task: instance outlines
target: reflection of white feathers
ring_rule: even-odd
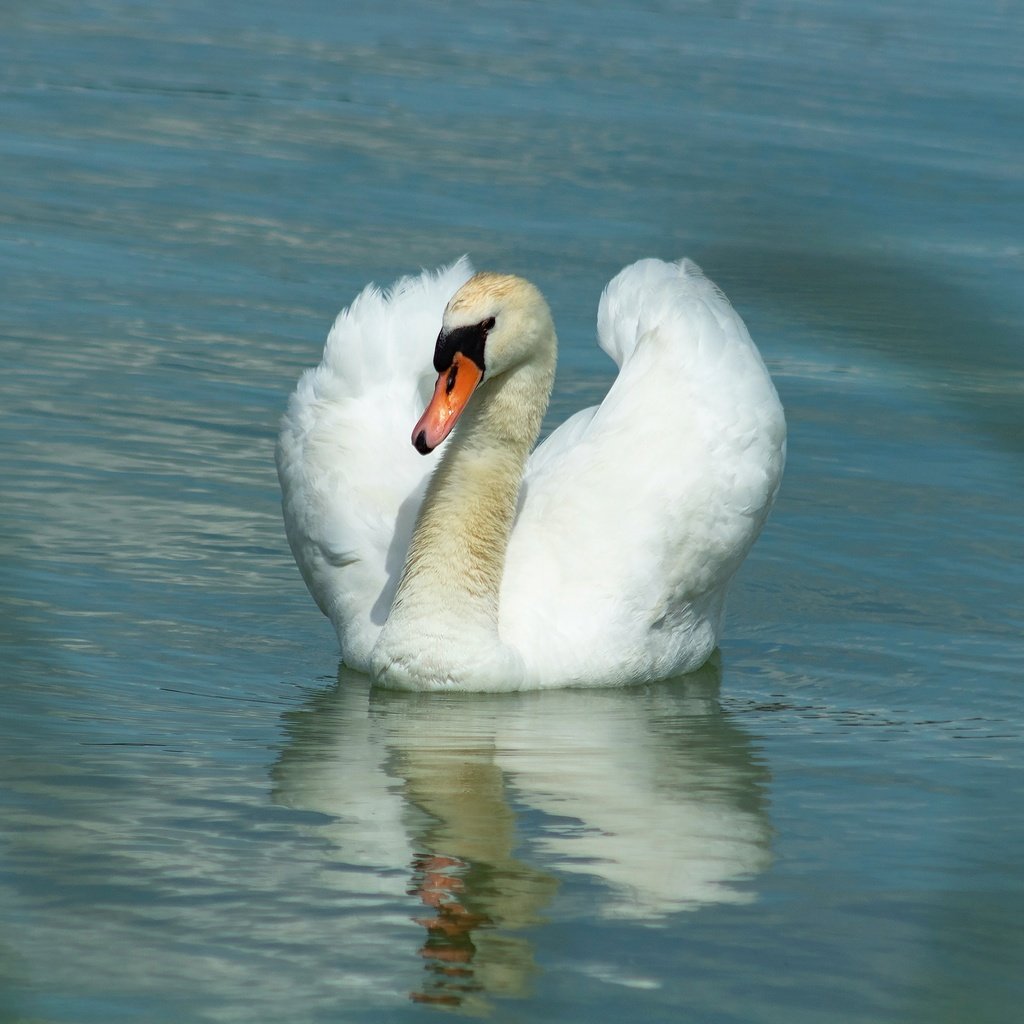
[[[412,697],[368,692],[366,679],[347,674],[338,692],[307,716],[308,733],[297,730],[275,771],[277,799],[292,806],[323,812],[337,820],[317,829],[332,839],[344,864],[370,867],[400,888],[414,853],[426,850],[493,867],[490,916],[511,926],[537,918],[555,890],[537,880],[570,871],[594,877],[605,891],[588,913],[653,922],[667,914],[714,903],[747,901],[751,894],[741,886],[767,865],[770,830],[762,799],[763,772],[753,763],[748,741],[719,711],[711,668],[700,678],[634,691],[551,691],[518,698]],[[539,834],[525,835],[515,819],[522,808],[541,812]],[[515,877],[506,894],[500,891],[500,877]]]
[[[599,915],[653,921],[673,912],[696,909],[705,903],[748,902],[753,894],[735,884],[749,879],[767,866],[769,830],[764,815],[755,811],[756,802],[743,799],[743,784],[750,784],[750,766],[706,761],[706,751],[678,748],[669,756],[655,745],[644,720],[621,716],[621,706],[598,700],[589,706],[580,728],[570,732],[548,710],[528,721],[518,720],[515,734],[502,733],[500,761],[519,800],[548,816],[538,846],[545,863],[553,869],[582,873],[601,879],[609,893],[594,909]]]
[[[316,823],[316,833],[330,840],[340,855],[328,880],[338,891],[404,897],[408,881],[407,871],[415,852],[406,827],[407,809],[401,795],[403,782],[388,771],[389,760],[375,724],[369,717],[366,690],[358,687],[339,690],[329,712],[325,710],[308,733],[304,733],[275,766],[275,800],[282,805],[329,815],[329,820]]]

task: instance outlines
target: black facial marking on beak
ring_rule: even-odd
[[[484,348],[488,333],[494,326],[495,320],[492,316],[477,324],[456,328],[446,333],[442,330],[437,339],[433,361],[436,372],[441,373],[450,367],[456,352],[460,352],[475,363],[481,371],[485,372]]]
[[[426,441],[425,431],[421,430],[414,440],[414,446],[419,453],[423,455],[429,454],[433,449],[429,447]]]

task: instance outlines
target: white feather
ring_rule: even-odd
[[[785,420],[775,389],[746,328],[723,294],[687,259],[675,264],[648,258],[624,269],[605,289],[598,312],[599,343],[621,368],[602,405],[576,414],[537,448],[527,466],[504,566],[499,605],[499,638],[521,658],[522,677],[508,680],[508,688],[620,684],[690,671],[704,662],[717,644],[727,586],[760,531],[777,493],[785,456]],[[472,273],[465,258],[449,268],[400,281],[386,295],[369,287],[340,315],[329,336],[321,365],[303,375],[283,422],[277,454],[285,521],[291,547],[311,593],[337,629],[345,663],[365,671],[395,593],[428,475],[437,461],[416,454],[409,433],[429,396],[434,375],[430,355],[446,303]]]
[[[410,432],[429,395],[434,375],[429,355],[447,301],[474,272],[466,257],[448,267],[399,280],[386,294],[369,285],[335,321],[327,340],[321,364],[303,374],[283,419],[276,450],[286,532],[294,557],[318,606],[336,627],[346,663],[364,670],[391,605],[425,484],[434,466],[412,449]]]

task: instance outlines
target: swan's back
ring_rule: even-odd
[[[528,465],[519,515],[511,538],[501,596],[501,638],[525,654],[527,670],[581,685],[625,683],[668,676],[700,666],[717,643],[727,586],[761,529],[779,487],[785,454],[785,419],[773,384],[743,323],[722,293],[687,259],[677,264],[645,259],[623,270],[604,290],[598,316],[599,343],[620,365],[620,372],[601,406],[576,415],[548,438]]]

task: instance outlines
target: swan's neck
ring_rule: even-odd
[[[514,671],[512,654],[501,647],[498,631],[498,605],[506,553],[526,460],[539,434],[554,375],[553,343],[551,358],[528,363],[483,383],[477,390],[428,486],[393,606],[374,655],[375,671],[385,682],[415,686],[434,685],[432,679],[457,683],[461,677],[491,671]]]

